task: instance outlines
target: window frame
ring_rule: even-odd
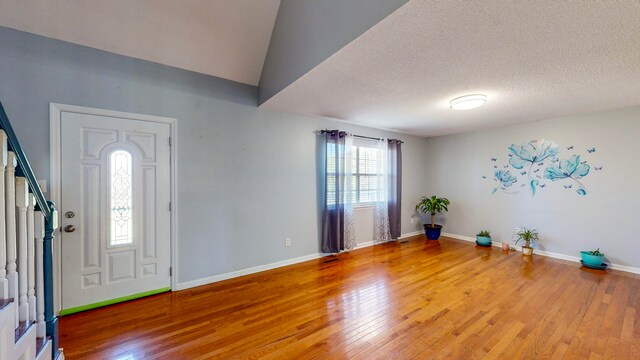
[[[360,172],[361,149],[365,148],[377,150],[376,151],[381,153],[381,149],[377,148],[375,140],[370,140],[358,139],[353,145],[353,151],[355,154],[355,167],[352,168],[353,176],[355,180],[355,186],[353,190],[354,195],[352,195],[353,202],[352,203],[354,208],[364,209],[376,207],[376,201],[371,201],[361,202],[362,191],[361,186],[363,176],[364,177],[371,177],[375,178],[381,175],[374,172],[375,173]],[[336,170],[334,165],[334,172],[327,173],[327,175],[334,175]],[[329,202],[328,206],[335,206],[335,202]],[[375,164],[377,169],[379,164]],[[335,191],[331,193],[335,195]],[[384,153],[379,155],[384,156]],[[335,147],[335,144],[331,145]],[[375,190],[379,192],[379,189]],[[370,189],[366,191],[371,191]]]
[[[360,173],[360,152],[361,148],[372,148],[378,151],[381,150],[372,146],[360,145],[353,145],[356,150],[356,167],[353,172],[353,175],[356,179],[356,186],[354,190],[356,199],[353,203],[354,208],[367,208],[377,206],[375,201],[360,202],[361,194],[361,176],[378,177],[380,174],[370,173]]]

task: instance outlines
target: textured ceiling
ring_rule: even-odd
[[[265,103],[261,107],[305,114],[322,115],[368,126],[427,136],[441,135],[515,123],[640,104],[640,1],[625,1],[437,1],[412,0]],[[449,99],[469,93],[485,93],[488,97],[487,106],[467,111],[449,110]]]
[[[211,75],[251,85],[258,84],[280,0],[64,0],[0,0],[0,25],[45,36],[137,58]]]

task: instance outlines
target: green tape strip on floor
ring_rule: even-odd
[[[60,310],[60,316],[67,315],[84,311],[106,306],[118,303],[136,299],[157,294],[170,291],[171,289],[170,287],[166,287],[160,289],[152,290],[127,296],[117,298],[109,300],[102,301],[91,304],[71,308]]]

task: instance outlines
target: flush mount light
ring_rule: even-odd
[[[476,108],[481,106],[486,103],[486,95],[480,94],[475,94],[471,95],[467,95],[456,98],[450,101],[450,108],[453,110],[467,110]]]

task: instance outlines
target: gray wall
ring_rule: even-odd
[[[280,6],[265,61],[259,85],[259,101],[263,103],[373,26],[407,2],[409,0],[325,0],[319,1],[281,0]]]
[[[404,140],[403,213],[402,233],[414,232],[419,224],[410,224],[411,207],[426,188],[423,156],[426,152],[427,139],[350,126],[326,119],[299,116],[257,109],[257,88],[224,80],[134,59],[0,27],[0,98],[39,178],[49,179],[49,102],[178,118],[178,193],[179,283],[319,252],[316,195],[316,129],[339,128],[370,136],[388,136]],[[284,247],[285,236],[292,239],[292,247]]]
[[[449,213],[441,217],[446,232],[473,237],[481,229],[491,230],[495,241],[510,241],[516,226],[526,226],[539,229],[542,240],[538,248],[565,255],[579,256],[579,251],[600,248],[613,263],[640,268],[640,251],[638,245],[638,210],[640,206],[638,187],[640,175],[640,143],[637,138],[640,133],[640,106],[613,111],[535,122],[478,132],[429,139],[426,163],[429,167],[428,192],[448,197],[452,202]],[[547,184],[533,198],[527,191],[523,194],[490,193],[496,182],[492,180],[494,163],[501,168],[508,161],[507,146],[543,137],[563,146],[560,157],[564,159],[573,154],[580,154],[591,166],[590,173],[581,180],[588,189],[587,196],[578,196],[575,182],[570,190],[563,187],[573,182],[567,180],[560,182],[540,181]],[[586,150],[596,147],[596,152],[589,154]],[[600,171],[594,170],[595,166],[604,168]],[[498,158],[495,163],[491,161],[492,156]],[[521,183],[516,183],[513,187],[518,188]],[[572,145],[574,149],[566,149]]]

